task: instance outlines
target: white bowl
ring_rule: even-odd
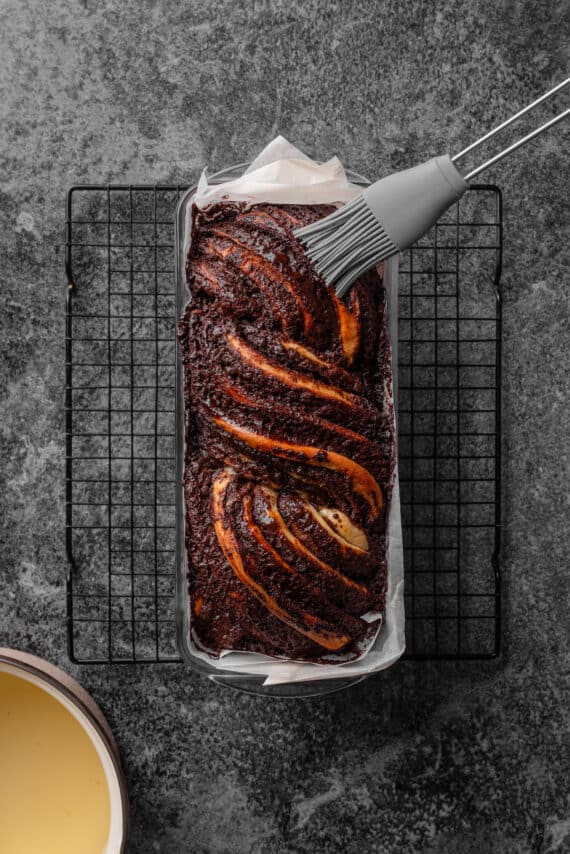
[[[109,725],[101,710],[87,692],[62,670],[35,656],[15,650],[0,647],[0,672],[9,673],[40,687],[61,703],[79,723],[95,748],[104,770],[110,798],[110,829],[107,844],[102,854],[122,854],[126,851],[129,823],[128,796],[126,781],[122,770],[118,749]]]

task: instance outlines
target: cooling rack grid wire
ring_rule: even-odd
[[[175,511],[176,287],[174,273],[174,211],[185,186],[135,185],[72,186],[66,197],[66,543],[68,560],[67,609],[69,656],[78,663],[179,661],[175,638]],[[482,659],[497,656],[500,643],[500,546],[501,194],[493,185],[475,185],[402,260],[400,267],[398,401],[399,454],[406,571],[406,655],[410,658]]]

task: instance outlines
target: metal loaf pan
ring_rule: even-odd
[[[189,597],[187,585],[187,561],[185,543],[185,507],[182,483],[184,467],[185,439],[185,420],[183,390],[183,370],[179,351],[176,366],[176,568],[177,577],[176,600],[177,642],[181,657],[192,669],[205,675],[215,682],[250,693],[277,696],[300,697],[323,695],[358,683],[368,677],[364,675],[269,686],[263,686],[265,677],[228,668],[222,669],[207,662],[203,655],[198,655],[191,636]],[[191,186],[180,200],[175,214],[175,256],[177,317],[181,317],[189,299],[185,273],[186,259],[189,246],[190,213],[197,186]],[[384,279],[388,300],[389,330],[393,351],[394,398],[396,398],[397,356],[397,296],[398,260],[396,256],[386,263]],[[238,178],[250,164],[244,163],[228,167],[210,176],[209,183],[221,183]],[[347,168],[346,173],[349,180],[358,186],[366,186],[370,183],[367,179]]]

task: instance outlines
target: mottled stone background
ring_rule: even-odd
[[[250,0],[187,0],[183,2],[1,0],[2,149],[1,262],[4,522],[0,595],[0,643],[38,652],[73,671],[107,711],[120,744],[130,785],[133,854],[232,854],[404,852],[485,853],[570,851],[568,594],[569,258],[568,126],[560,128],[485,176],[501,185],[505,196],[504,463],[504,654],[499,664],[404,664],[348,692],[311,701],[266,701],[219,689],[180,666],[73,668],[66,663],[64,623],[63,478],[63,200],[68,184],[83,182],[188,181],[207,163],[219,166],[247,159],[279,131],[314,155],[337,154],[369,175],[388,166],[395,169],[459,146],[568,74],[568,4],[559,0],[383,0]]]

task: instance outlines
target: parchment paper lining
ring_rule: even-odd
[[[401,657],[405,648],[405,626],[403,588],[404,581],[403,552],[398,472],[396,461],[392,497],[388,515],[387,536],[388,585],[385,618],[378,632],[368,643],[357,660],[338,664],[320,664],[276,659],[256,653],[225,651],[217,658],[207,654],[190,639],[193,655],[220,671],[265,676],[264,686],[360,676],[386,669]],[[280,135],[266,146],[240,178],[220,184],[209,184],[206,169],[199,180],[194,202],[200,209],[221,201],[268,202],[286,204],[344,204],[359,193],[360,188],[348,182],[342,163],[335,156],[325,163],[314,162]],[[391,259],[385,266],[384,281],[388,299],[389,332],[392,349],[393,374],[397,369],[397,260]],[[391,383],[387,394],[392,401],[396,397]],[[190,231],[188,220],[186,226],[186,241]]]

